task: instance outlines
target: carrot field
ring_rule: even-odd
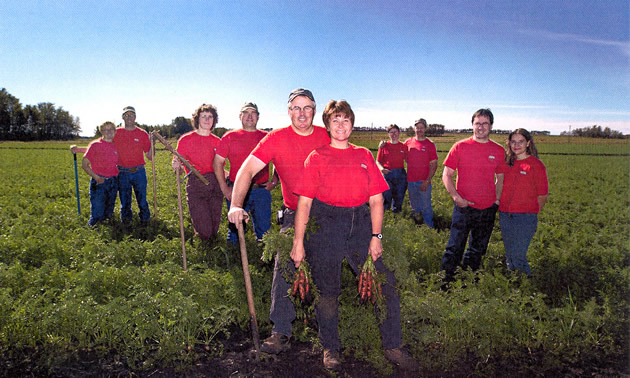
[[[63,365],[81,358],[87,352],[119,362],[140,375],[156,367],[168,367],[183,375],[204,355],[221,356],[224,342],[237,328],[249,332],[249,316],[238,248],[225,244],[227,225],[222,223],[217,240],[203,243],[194,236],[184,200],[184,224],[188,270],[183,271],[176,182],[170,166],[171,153],[159,148],[156,157],[157,211],[148,225],[124,226],[117,218],[94,228],[86,226],[89,215],[88,176],[79,168],[81,215],[77,211],[74,165],[69,144],[87,145],[88,140],[61,142],[0,142],[0,173],[3,189],[0,193],[0,352],[0,375],[13,375],[28,366],[35,375],[55,375]],[[464,363],[470,374],[483,376],[580,375],[630,375],[628,299],[630,284],[630,145],[627,140],[606,140],[549,136],[536,138],[541,158],[548,170],[550,195],[528,254],[534,277],[530,280],[507,274],[498,220],[481,271],[461,273],[449,292],[441,291],[440,261],[448,238],[452,203],[441,182],[441,163],[452,143],[468,135],[436,136],[440,167],[433,182],[433,201],[437,231],[412,222],[408,202],[400,214],[386,214],[383,232],[385,263],[396,272],[401,298],[404,341],[423,367],[454,377]],[[344,268],[340,313],[340,332],[344,351],[372,365],[378,375],[391,375],[392,369],[381,353],[376,315],[358,304],[355,277]],[[263,258],[263,250],[248,233],[247,246],[260,335],[268,335],[271,327],[268,317],[272,264]],[[317,336],[309,311],[302,312],[308,321],[295,323],[294,338],[316,342]],[[353,142],[375,150],[384,133],[356,133]],[[276,225],[265,239],[267,252],[281,244]],[[148,200],[153,213],[153,174],[148,163]],[[281,205],[280,189],[273,190],[273,211]],[[503,143],[505,135],[492,135],[492,139]]]

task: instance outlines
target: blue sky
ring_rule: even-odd
[[[595,124],[630,133],[630,3],[626,0],[588,1],[461,1],[457,0],[401,1],[318,1],[304,2],[278,1],[27,1],[4,0],[0,5],[0,84],[25,105],[49,101],[80,118],[83,135],[91,136],[96,126],[108,120],[121,123],[120,110],[126,105],[135,105],[139,124],[168,124],[177,116],[189,117],[202,102],[218,106],[220,127],[239,128],[238,111],[246,100],[259,104],[261,129],[287,126],[286,98],[292,89],[303,86],[313,91],[319,108],[314,122],[321,125],[321,111],[330,99],[347,99],[356,113],[355,126],[385,126],[393,122],[405,128],[421,117],[452,129],[470,127],[470,117],[477,108],[490,107],[495,115],[495,129],[549,130],[554,134]]]

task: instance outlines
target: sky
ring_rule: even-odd
[[[494,129],[509,130],[521,127],[531,130],[545,130],[555,134],[578,128],[598,125],[630,134],[630,2],[626,0],[587,1],[583,0],[473,1],[469,0],[383,1],[325,0],[308,2],[247,0],[237,1],[124,1],[58,0],[54,1],[4,0],[0,3],[0,86],[27,106],[49,101],[79,118],[83,136],[93,136],[96,127],[106,121],[121,123],[121,110],[129,104],[136,108],[138,124],[167,125],[180,115],[189,118],[199,105],[207,103],[217,106],[219,117],[218,127],[240,128],[239,109],[245,101],[258,103],[260,114],[259,128],[279,128],[290,124],[286,106],[289,93],[299,87],[311,89],[317,102],[316,124],[322,125],[321,112],[329,100],[347,99],[356,114],[355,126],[383,127],[393,123],[406,128],[419,118],[453,129],[471,128],[471,115],[479,108],[491,108],[495,117]]]

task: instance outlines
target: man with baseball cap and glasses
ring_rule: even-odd
[[[232,200],[228,215],[229,222],[237,224],[247,218],[247,214],[243,208],[245,197],[256,174],[272,162],[280,179],[285,207],[281,232],[293,227],[295,211],[297,207],[298,197],[294,192],[301,179],[306,157],[316,148],[330,143],[330,138],[325,128],[313,125],[313,120],[316,110],[316,105],[312,91],[299,87],[291,92],[288,99],[288,114],[291,120],[290,126],[271,131],[261,140],[244,162],[236,177],[232,193]],[[290,338],[292,334],[292,322],[296,316],[295,308],[287,294],[290,285],[284,277],[283,271],[289,271],[288,277],[293,277],[295,266],[291,260],[287,261],[286,266],[281,266],[276,255],[271,296],[270,319],[273,323],[272,335],[262,344],[262,352],[277,354],[290,349]]]

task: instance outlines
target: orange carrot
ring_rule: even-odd
[[[292,294],[294,297],[297,293],[299,284],[299,277],[297,272],[296,271],[295,278],[292,289]]]
[[[362,270],[359,276],[359,280],[358,289],[360,295],[362,287],[363,281],[363,279],[364,275]]]

